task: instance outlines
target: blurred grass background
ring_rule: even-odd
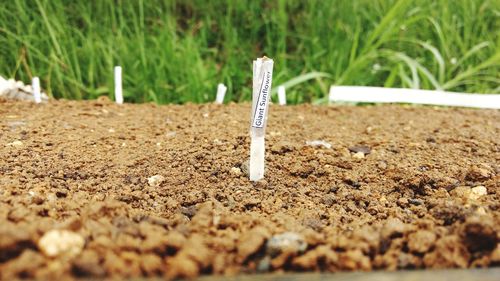
[[[9,0],[0,2],[0,76],[16,78],[30,83],[32,76],[40,76],[44,90],[56,98],[91,99],[103,95],[113,96],[113,66],[122,64],[124,71],[124,95],[127,102],[184,103],[214,101],[218,82],[224,82],[228,87],[226,101],[250,100],[251,92],[252,59],[265,55],[275,59],[274,88],[281,84],[287,85],[288,103],[323,101],[330,85],[365,85],[430,89],[485,93],[500,93],[500,0],[330,0],[281,0],[271,1],[171,0],[157,1],[135,0]]]

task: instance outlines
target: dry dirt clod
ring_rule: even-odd
[[[278,154],[283,154],[294,151],[295,149],[295,147],[293,143],[286,141],[280,141],[272,146],[271,149],[272,152]]]
[[[476,215],[467,218],[465,222],[462,226],[461,232],[462,239],[464,240],[467,247],[471,252],[484,251],[488,252],[493,251],[499,241],[498,234],[498,229],[495,225],[494,220],[489,216],[480,216]]]
[[[265,228],[261,227],[256,227],[248,232],[243,234],[238,244],[237,249],[238,254],[237,254],[239,261],[244,261],[251,255],[258,251],[264,243],[269,236],[269,232]]]
[[[456,197],[461,198],[466,200],[470,198],[469,197],[471,193],[471,188],[466,186],[459,186],[454,189],[450,191],[450,194]]]
[[[500,244],[498,244],[493,252],[492,251],[491,258],[492,262],[497,264],[500,263]]]
[[[437,238],[435,233],[425,230],[421,230],[410,234],[408,238],[408,248],[413,252],[420,253],[424,253],[428,251],[433,245],[435,243],[436,239]]]
[[[71,231],[65,230],[51,230],[43,235],[38,244],[39,249],[48,257],[53,257],[62,256],[73,257],[79,254],[82,250],[84,246],[85,242],[84,238],[79,234]]]
[[[492,177],[493,176],[493,172],[491,168],[487,165],[483,164],[475,166],[474,166],[470,168],[466,176],[466,179],[473,181],[483,181],[488,179]]]
[[[386,239],[391,237],[400,235],[404,233],[407,229],[407,227],[400,219],[396,218],[389,218],[384,225],[381,232],[382,237]]]
[[[55,101],[40,106],[0,99],[0,120],[4,120],[0,140],[0,189],[0,279],[15,280],[22,278],[43,279],[105,278],[115,279],[153,277],[194,277],[200,274],[234,275],[264,271],[282,272],[291,271],[395,270],[405,268],[495,267],[500,264],[499,228],[500,222],[496,184],[500,169],[493,154],[497,149],[499,111],[475,109],[433,110],[427,107],[409,108],[384,105],[373,107],[317,107],[302,105],[278,108],[269,125],[282,134],[268,135],[265,179],[253,184],[247,177],[230,174],[245,169],[249,146],[247,132],[239,125],[247,123],[249,104],[164,106],[156,107],[145,104],[117,106],[110,101],[96,108],[96,101]],[[85,239],[82,252],[70,259],[62,255],[53,257],[44,254],[40,237],[54,229],[65,229]],[[360,143],[372,148],[371,153],[358,161],[347,147]],[[294,247],[272,246],[273,241],[288,231],[302,237],[286,240]],[[308,147],[305,140],[323,139],[332,141],[332,149]],[[155,175],[166,177],[159,187],[149,187],[148,178]],[[401,128],[411,119],[416,121],[411,131],[401,134]],[[424,140],[434,128],[436,144],[431,145]],[[20,149],[5,145],[16,140],[24,142]],[[375,129],[368,135],[363,133],[368,121]],[[233,120],[222,131],[217,128],[226,121],[230,115]],[[422,144],[417,148],[408,149],[407,144],[416,140]],[[304,122],[297,122],[297,113],[305,116]],[[274,154],[272,146],[283,140],[290,142],[277,145]],[[306,242],[307,248],[301,253],[301,240]],[[210,118],[202,118],[202,112],[210,112]],[[225,145],[216,145],[212,141],[217,138]],[[113,135],[108,132],[108,127],[117,130]],[[23,120],[25,124],[8,124]],[[58,245],[64,240],[59,238],[54,243]],[[48,272],[58,277],[45,277]]]

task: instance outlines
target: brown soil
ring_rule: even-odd
[[[74,276],[112,276],[119,277],[142,276],[190,277],[202,274],[230,274],[272,271],[334,271],[423,268],[487,267],[500,265],[500,234],[500,111],[444,108],[395,106],[331,107],[306,105],[281,107],[271,106],[267,131],[266,179],[257,183],[249,182],[244,168],[249,154],[249,104],[220,106],[212,105],[158,106],[149,104],[119,106],[103,99],[89,102],[60,101],[39,105],[26,102],[0,101],[0,278],[56,278]],[[41,251],[40,238],[51,229],[68,229],[84,238],[84,248],[75,255],[48,257]],[[292,246],[274,248],[269,244],[272,236],[292,231],[306,250]],[[332,144],[331,148],[308,146],[305,141],[323,140]],[[480,196],[470,188],[484,186],[488,194]],[[160,174],[164,179],[150,185],[147,178]]]

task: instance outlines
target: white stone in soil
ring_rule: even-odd
[[[487,189],[483,186],[477,186],[472,188],[470,193],[469,195],[469,199],[474,200],[476,200],[485,195],[487,195]]]
[[[294,232],[286,232],[272,236],[267,242],[266,245],[266,252],[271,255],[276,255],[284,251],[289,251],[297,253],[300,253],[305,251],[307,247],[307,243],[304,238],[300,235]]]
[[[327,149],[329,149],[333,146],[331,144],[323,140],[313,140],[311,141],[306,141],[306,143],[308,146],[317,147],[323,147]]]
[[[71,231],[65,230],[50,230],[42,236],[42,237],[38,242],[38,247],[46,256],[51,257],[64,256],[68,256],[72,257],[78,255],[82,251],[85,244],[84,238],[79,234]]]
[[[366,155],[362,152],[358,152],[356,153],[355,153],[351,156],[354,158],[359,159],[363,159],[365,156]]]
[[[21,147],[23,144],[24,143],[18,140],[15,141],[11,142],[12,143],[7,143],[6,146],[8,146]]]
[[[153,187],[157,187],[161,185],[165,179],[163,176],[159,175],[155,175],[148,178],[148,184]]]
[[[240,176],[242,174],[242,170],[240,168],[236,167],[232,167],[230,171],[230,173],[236,176]]]

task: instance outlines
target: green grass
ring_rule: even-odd
[[[68,0],[0,0],[0,74],[29,82],[32,76],[40,76],[44,88],[55,98],[90,99],[103,95],[113,96],[113,66],[122,64],[124,71],[124,93],[126,101],[133,102],[181,103],[214,101],[217,83],[222,82],[228,86],[226,100],[239,101],[248,100],[251,95],[252,59],[265,55],[275,59],[274,86],[286,83],[289,103],[323,101],[330,85],[363,85],[403,87],[485,93],[500,93],[500,0],[331,0],[224,1],[188,0],[169,1],[125,0],[73,1]]]

